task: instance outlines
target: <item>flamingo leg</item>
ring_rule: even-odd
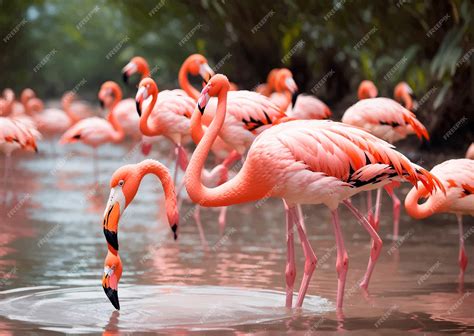
[[[306,232],[306,228],[305,224],[304,217],[302,209],[302,207],[299,203],[297,206],[297,208],[299,220],[301,224],[304,231]]]
[[[373,221],[373,217],[374,217],[373,213],[372,196],[372,191],[370,190],[368,191],[367,192],[367,218],[370,224],[371,223],[372,225]]]
[[[224,232],[226,223],[226,219],[227,207],[226,208],[225,206],[220,208],[220,211],[218,219],[219,229],[221,236]]]
[[[175,157],[176,155],[175,167],[174,171],[173,178],[174,185],[176,185],[177,181],[179,165],[179,149],[180,145],[177,145],[175,148]]]
[[[209,250],[209,246],[207,241],[205,237],[200,216],[200,211],[201,207],[198,205],[196,205],[195,208],[193,215],[196,223],[201,241],[203,248],[207,251]]]
[[[460,268],[459,281],[462,284],[464,281],[464,276],[465,270],[467,266],[468,260],[464,244],[464,237],[462,215],[457,215],[458,224],[459,228],[459,257],[458,259]]]
[[[391,238],[395,241],[398,240],[399,232],[400,207],[401,203],[399,199],[394,192],[392,186],[389,185],[385,187],[385,188],[387,192],[392,199],[393,205],[393,238]]]
[[[381,199],[382,189],[380,188],[378,189],[377,190],[376,197],[375,212],[372,225],[377,232],[379,231],[380,216],[381,208]]]
[[[287,203],[283,199],[285,210],[286,215],[287,237],[287,261],[285,273],[286,285],[286,307],[291,309],[292,305],[293,293],[294,284],[296,276],[295,255],[294,246],[294,220],[295,222],[294,214],[289,207]]]
[[[303,249],[305,260],[304,272],[299,291],[296,307],[301,307],[309,285],[312,276],[316,267],[317,262],[317,258],[308,240],[305,229],[303,225],[302,218],[300,215],[301,207],[297,206],[296,208],[290,209],[290,211],[295,211],[295,216],[298,232]]]
[[[344,292],[348,267],[348,257],[347,252],[345,248],[344,241],[342,233],[340,226],[340,222],[338,213],[337,209],[331,211],[335,236],[337,252],[336,268],[338,275],[337,301],[337,308],[342,308],[343,302]]]
[[[348,207],[358,220],[364,227],[371,237],[372,239],[372,243],[371,252],[367,269],[363,280],[360,285],[361,288],[366,289],[368,288],[369,281],[378,258],[381,252],[382,247],[383,243],[381,239],[375,230],[372,226],[367,220],[353,205],[346,201],[343,203]]]

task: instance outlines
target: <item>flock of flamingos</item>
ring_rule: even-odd
[[[461,282],[467,264],[461,215],[474,215],[474,143],[470,147],[465,159],[452,159],[439,164],[429,171],[412,162],[391,144],[412,134],[428,139],[427,130],[412,111],[414,103],[409,85],[402,82],[394,89],[394,99],[378,97],[377,87],[371,81],[362,81],[358,91],[359,101],[346,110],[341,122],[327,120],[331,115],[330,109],[321,101],[310,95],[297,94],[298,88],[289,69],[274,69],[269,74],[266,83],[258,86],[254,91],[240,90],[223,75],[214,73],[204,56],[195,53],[186,59],[179,72],[180,89],[160,91],[150,74],[147,62],[142,57],[135,57],[122,69],[125,82],[135,73],[142,75],[135,98],[123,99],[120,85],[109,80],[101,86],[98,94],[102,107],[109,112],[106,118],[91,116],[90,107],[78,101],[73,93],[64,94],[61,109],[47,108],[31,89],[24,89],[18,102],[12,89],[5,89],[0,104],[0,149],[5,155],[5,179],[9,173],[10,156],[14,150],[37,151],[36,142],[41,138],[61,134],[60,144],[82,142],[95,150],[103,144],[122,142],[126,136],[141,141],[142,151],[147,156],[154,141],[163,141],[163,135],[175,145],[176,164],[173,177],[162,163],[151,159],[121,167],[113,175],[110,182],[111,191],[104,214],[103,227],[108,249],[102,281],[104,290],[114,307],[119,310],[118,286],[122,273],[122,263],[119,256],[118,227],[120,218],[137,193],[142,178],[148,174],[157,175],[163,187],[168,221],[176,240],[178,232],[180,191],[184,186],[192,201],[203,207],[222,207],[219,221],[221,226],[225,225],[225,206],[274,197],[282,198],[286,213],[287,246],[286,283],[286,307],[292,307],[296,270],[295,263],[294,234],[298,234],[305,257],[304,272],[297,298],[296,307],[301,307],[317,262],[317,258],[308,239],[300,204],[324,204],[330,209],[337,249],[337,308],[342,309],[348,260],[338,214],[338,205],[345,204],[368,233],[372,241],[367,270],[359,287],[367,288],[382,247],[382,241],[378,233],[381,193],[384,188],[393,200],[394,240],[398,237],[400,202],[394,191],[402,181],[413,185],[404,202],[409,216],[419,219],[440,213],[456,213],[459,226],[459,261]],[[367,191],[367,212],[363,213],[350,202],[351,196]],[[189,83],[188,75],[201,76],[204,86],[201,93]],[[217,165],[210,172],[203,167],[211,151]],[[197,145],[189,159],[186,148],[191,140]],[[229,176],[229,169],[237,162],[241,163],[235,176]],[[184,178],[178,183],[178,169],[184,170]],[[371,190],[377,190],[374,207]]]

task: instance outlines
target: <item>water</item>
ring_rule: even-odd
[[[397,245],[391,245],[391,203],[384,194],[381,233],[385,244],[367,293],[363,293],[357,286],[365,271],[369,254],[369,238],[347,210],[341,208],[341,220],[349,256],[349,266],[343,315],[334,312],[337,279],[335,265],[336,252],[329,211],[321,206],[305,206],[304,211],[310,240],[319,259],[303,309],[284,309],[284,300],[286,252],[284,215],[281,201],[272,199],[256,204],[246,204],[229,208],[225,232],[219,234],[217,209],[204,209],[201,214],[207,245],[202,243],[192,215],[195,207],[187,200],[182,206],[179,241],[174,241],[165,218],[162,190],[154,176],[145,178],[135,199],[122,218],[120,226],[121,254],[124,270],[119,289],[122,311],[116,312],[102,291],[101,280],[106,247],[100,224],[109,189],[108,180],[112,172],[121,165],[142,160],[131,144],[100,148],[100,185],[94,183],[90,149],[80,145],[63,148],[42,142],[43,152],[37,155],[24,154],[14,159],[11,178],[8,182],[8,204],[1,207],[0,250],[0,335],[29,335],[67,333],[122,335],[135,330],[144,333],[165,332],[225,334],[292,332],[299,335],[331,334],[339,330],[347,330],[361,335],[415,332],[426,333],[474,333],[474,285],[472,261],[468,267],[463,288],[457,282],[458,233],[455,216],[440,215],[421,221],[411,220],[402,210],[401,239]],[[303,272],[304,258],[297,238],[295,245],[297,256],[296,292]],[[171,167],[169,148],[165,142],[152,155]],[[465,232],[474,232],[472,218],[465,217]],[[466,248],[471,261],[474,237],[468,237]],[[430,167],[441,159],[425,157],[424,165]],[[398,192],[399,197],[408,191],[406,184]],[[361,200],[355,198],[353,203],[358,206]]]

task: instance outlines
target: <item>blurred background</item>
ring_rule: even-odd
[[[414,90],[420,106],[415,112],[433,136],[429,146],[451,147],[457,144],[467,144],[474,140],[474,58],[473,27],[474,5],[471,0],[431,1],[392,0],[388,1],[323,1],[291,0],[271,1],[201,0],[181,2],[165,0],[121,1],[115,0],[0,0],[0,27],[2,40],[0,44],[0,88],[13,87],[17,92],[26,86],[34,88],[42,98],[58,98],[66,91],[76,88],[79,95],[95,100],[99,85],[106,80],[121,81],[121,68],[136,54],[148,59],[153,76],[161,89],[177,87],[177,76],[181,63],[191,53],[199,52],[206,56],[214,70],[227,74],[241,88],[250,89],[265,81],[268,72],[274,67],[287,67],[291,69],[302,92],[312,93],[327,102],[339,118],[347,107],[355,101],[357,86],[362,79],[372,79],[379,88],[379,95],[392,97],[395,84],[404,79]],[[447,142],[445,135],[454,127],[463,131],[451,133]],[[126,98],[134,93],[134,85],[125,90]]]

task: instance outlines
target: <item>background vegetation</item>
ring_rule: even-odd
[[[404,80],[409,83],[422,103],[416,113],[429,128],[434,146],[451,146],[457,142],[465,144],[473,140],[474,126],[474,58],[473,27],[474,5],[471,0],[427,1],[402,0],[374,1],[242,0],[197,0],[193,1],[149,0],[138,1],[98,0],[0,0],[0,66],[2,70],[0,88],[8,86],[18,90],[27,86],[33,87],[44,97],[56,97],[80,84],[79,94],[93,99],[101,83],[108,79],[120,81],[120,70],[133,55],[141,55],[148,59],[161,88],[176,87],[179,66],[190,53],[199,52],[207,56],[212,66],[221,65],[217,70],[226,74],[242,88],[251,89],[264,80],[270,68],[285,66],[291,68],[302,91],[312,92],[329,103],[339,117],[347,106],[354,102],[357,85],[363,79],[374,79],[382,96],[391,96],[396,82]],[[126,95],[133,95],[133,87],[126,90]],[[455,128],[448,140],[445,135]],[[50,57],[42,66],[43,59]]]

